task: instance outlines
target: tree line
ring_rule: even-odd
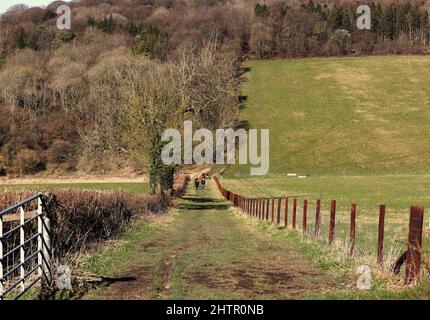
[[[254,8],[254,15],[250,33],[250,53],[259,58],[315,56],[326,56],[352,54],[422,53],[426,51],[428,46],[430,33],[428,8],[418,4],[402,3],[394,3],[385,4],[373,2],[368,2],[371,14],[371,30],[362,30],[357,28],[356,23],[358,17],[356,12],[358,4],[354,2],[329,5],[311,1],[298,7],[289,6],[287,2],[278,2],[272,5],[256,4]]]

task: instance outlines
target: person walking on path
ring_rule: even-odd
[[[202,189],[206,188],[205,187],[206,181],[204,177],[201,181]]]
[[[195,178],[194,182],[196,190],[198,190],[199,186],[199,179],[197,178]]]

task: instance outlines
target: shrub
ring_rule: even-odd
[[[76,148],[72,142],[61,140],[55,140],[50,147],[47,152],[47,159],[50,164],[62,165],[65,170],[71,170],[76,168],[77,161],[76,156]]]
[[[0,155],[0,176],[3,176],[7,174],[7,167],[6,162],[1,154]]]
[[[43,168],[42,162],[39,155],[36,151],[26,148],[19,150],[13,162],[13,167],[15,172],[19,172],[21,174],[32,174],[38,171]]]
[[[351,35],[348,30],[342,29],[336,29],[332,37],[332,41],[337,44],[337,45],[342,52],[342,53],[346,53],[348,48],[351,37]]]

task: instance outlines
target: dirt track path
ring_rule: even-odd
[[[144,241],[135,257],[130,257],[133,267],[123,271],[119,276],[131,277],[131,281],[113,283],[109,286],[86,297],[90,299],[244,299],[288,299],[309,292],[320,292],[334,286],[334,280],[322,271],[309,265],[287,242],[284,237],[269,233],[251,224],[247,218],[234,213],[221,198],[214,183],[210,180],[206,190],[189,190],[180,203],[180,207],[173,210],[171,218],[148,240]]]

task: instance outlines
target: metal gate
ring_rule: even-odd
[[[50,222],[44,209],[43,203],[42,194],[38,194],[0,212],[0,300],[5,299],[17,299],[38,283],[50,283],[52,278],[51,273],[51,249]]]

